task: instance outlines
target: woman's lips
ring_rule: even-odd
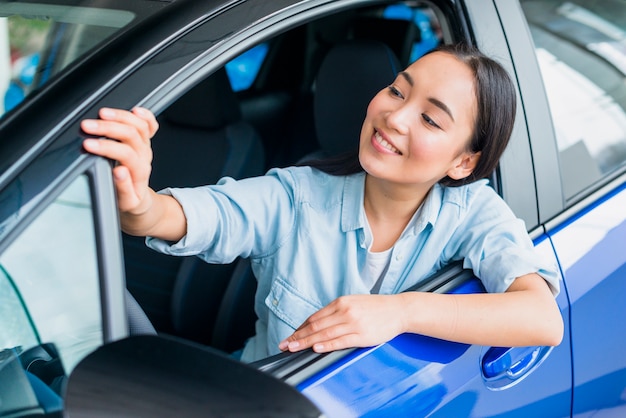
[[[383,138],[381,134],[377,131],[375,131],[374,134],[373,138],[376,144],[380,146],[382,148],[396,154],[401,155],[403,154],[394,146],[389,142]]]

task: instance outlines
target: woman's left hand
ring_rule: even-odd
[[[317,352],[326,352],[353,347],[364,347],[373,346],[388,341],[403,332],[403,317],[401,295],[351,295],[338,298],[311,316],[289,337],[279,344],[279,348],[283,351],[298,351],[310,348]]]

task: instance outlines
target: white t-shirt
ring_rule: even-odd
[[[391,259],[392,247],[382,252],[373,252],[369,250],[367,251],[364,271],[362,273],[362,278],[367,288],[371,289],[371,293],[378,293],[378,289],[380,288],[380,283],[383,279],[388,269]]]

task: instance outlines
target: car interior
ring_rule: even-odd
[[[396,74],[415,58],[415,50],[423,46],[427,35],[416,23],[414,15],[427,16],[430,33],[436,32],[439,26],[432,10],[423,7],[411,9],[406,5],[400,12],[383,6],[374,6],[335,14],[293,29],[263,43],[267,50],[253,83],[247,88],[234,91],[225,68],[218,70],[185,94],[158,116],[160,128],[153,140],[154,156],[151,186],[155,189],[212,184],[225,175],[238,179],[263,174],[271,167],[281,167],[356,151],[363,117],[370,99],[380,90],[392,82]],[[123,235],[129,305],[131,330],[137,333],[152,332],[151,323],[157,332],[178,336],[228,352],[238,350],[254,332],[254,294],[256,283],[247,259],[238,259],[227,265],[210,265],[196,257],[176,257],[159,254],[145,246],[143,238]],[[148,318],[141,317],[142,309]]]

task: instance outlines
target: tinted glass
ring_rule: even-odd
[[[70,372],[79,360],[103,342],[103,335],[95,235],[89,188],[87,178],[83,176],[76,180],[21,233],[0,256],[0,289],[3,289],[0,323],[0,349],[18,349],[18,354],[31,348],[36,344],[53,343],[59,354],[66,373]]]
[[[10,2],[0,4],[0,116],[16,106],[35,89],[45,84],[56,74],[114,33],[134,20],[134,14],[129,11],[46,4]]]
[[[566,199],[570,198],[624,166],[626,158],[626,2],[610,0],[588,2],[579,0],[570,2],[545,0],[541,1],[523,1],[522,5],[536,46],[536,51],[550,106],[559,150],[561,175]]]

